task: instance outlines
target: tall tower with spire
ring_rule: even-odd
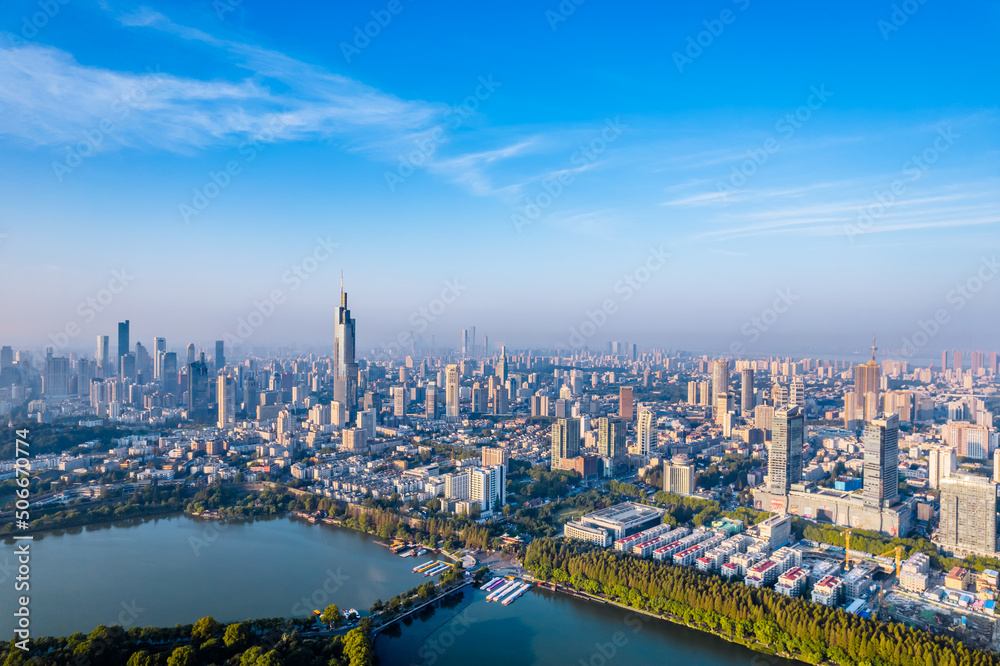
[[[340,304],[337,310],[336,316],[334,348],[334,399],[344,405],[345,410],[354,413],[357,409],[358,367],[355,357],[355,322],[347,306],[347,295],[344,288],[342,272],[341,277],[341,285]]]
[[[863,420],[867,423],[878,417],[879,394],[881,387],[880,369],[876,360],[877,347],[873,333],[872,352],[872,358],[866,363],[854,367],[854,389],[856,411],[861,412]]]

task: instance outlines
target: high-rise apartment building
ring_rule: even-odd
[[[637,431],[637,441],[639,449],[639,454],[643,456],[649,456],[651,450],[655,443],[655,424],[653,412],[647,408],[640,408],[638,416]]]
[[[502,447],[484,447],[481,449],[482,467],[502,466],[507,468],[509,461],[509,450]]]
[[[940,525],[938,542],[946,551],[962,554],[971,553],[993,556],[996,552],[997,491],[997,485],[985,477],[967,474],[955,474],[940,481]]]
[[[598,421],[598,451],[600,455],[612,459],[617,459],[625,455],[626,449],[626,424],[622,419],[602,417]]]
[[[470,472],[469,495],[469,501],[478,502],[482,513],[488,515],[500,510],[506,502],[506,468],[501,465],[489,467],[475,468]]]
[[[236,387],[234,379],[223,374],[219,374],[216,387],[217,395],[217,427],[222,430],[233,426],[235,422],[236,402]]]
[[[928,484],[930,488],[939,489],[941,480],[950,477],[953,473],[957,471],[957,458],[955,450],[951,446],[929,445],[928,450]]]
[[[792,484],[801,482],[802,474],[802,450],[804,439],[804,416],[799,406],[784,406],[774,411],[772,442],[768,465],[768,492],[777,495],[784,495],[788,493]]]
[[[866,505],[881,508],[892,506],[898,499],[898,415],[892,414],[879,417],[866,424],[863,437],[864,457],[863,500]]]
[[[551,429],[551,470],[561,469],[563,459],[573,458],[579,455],[580,445],[580,420],[575,418],[564,418],[555,420]]]

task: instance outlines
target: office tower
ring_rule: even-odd
[[[726,415],[730,413],[730,395],[727,393],[720,393],[715,396],[714,413],[714,421],[716,425],[721,426],[723,425]]]
[[[696,487],[695,482],[696,472],[694,462],[674,462],[670,460],[665,460],[663,467],[663,489],[665,492],[688,496],[693,494]]]
[[[208,411],[208,370],[203,358],[188,365],[188,395],[187,406],[189,414],[189,419],[199,422],[207,421]]]
[[[712,401],[713,405],[718,405],[718,396],[722,394],[728,395],[729,389],[730,369],[728,360],[714,360],[712,367]],[[720,415],[716,414],[716,421],[720,422]]]
[[[951,446],[931,445],[928,448],[928,486],[937,490],[940,486],[940,481],[949,477],[957,471],[957,458],[955,450]]]
[[[392,387],[394,407],[393,411],[393,415],[398,418],[406,417],[406,389],[403,387]]]
[[[580,420],[575,418],[564,418],[555,420],[551,429],[551,470],[561,469],[564,459],[573,458],[579,455],[580,443]]]
[[[220,340],[215,342],[215,366],[217,371],[223,370],[226,366],[226,362],[224,348],[224,341]]]
[[[785,495],[790,491],[790,486],[801,482],[802,474],[802,450],[804,439],[804,418],[800,406],[784,406],[775,410],[773,418],[773,434],[768,466],[768,492],[775,495]]]
[[[478,502],[482,513],[488,515],[500,510],[506,501],[506,468],[501,465],[491,467],[474,468],[470,473],[469,486],[469,501]]]
[[[997,374],[998,370],[998,355],[996,351],[994,351],[989,353],[989,359],[987,371],[989,375],[993,375]]]
[[[754,426],[765,431],[765,438],[770,439],[772,431],[773,425],[774,407],[770,405],[757,405],[754,409],[753,418]]]
[[[864,457],[863,500],[867,506],[878,507],[887,507],[895,504],[898,498],[898,417],[893,414],[879,417],[866,424],[863,437]]]
[[[461,333],[460,344],[460,350],[463,358],[467,357],[469,352],[469,334],[468,329],[462,329]]]
[[[13,366],[14,361],[12,348],[9,346],[3,346],[0,350],[0,373]]]
[[[996,548],[997,485],[985,477],[968,474],[956,474],[941,480],[940,491],[940,526],[938,542],[946,551],[958,554],[973,553],[994,556]]]
[[[136,354],[129,352],[120,358],[119,367],[120,365],[120,378],[124,380],[127,379],[134,380],[137,375]]]
[[[878,396],[881,384],[881,376],[880,369],[875,359],[877,348],[873,337],[872,352],[872,358],[864,364],[855,366],[854,371],[854,392],[856,409],[864,411],[859,415],[866,423],[878,416]]]
[[[186,365],[190,366],[192,363],[196,362],[196,349],[194,343],[189,343],[186,348]]]
[[[435,420],[439,417],[438,406],[438,391],[437,387],[433,382],[426,387],[425,394],[425,418],[429,420]]]
[[[771,392],[772,404],[776,409],[786,405],[789,403],[789,389],[786,387],[777,383],[772,384]]]
[[[745,368],[741,374],[741,412],[744,416],[744,418],[748,417],[755,407],[755,399],[754,386],[755,376],[754,369],[750,368]],[[689,403],[691,391],[689,386]]]
[[[622,419],[602,417],[598,421],[598,453],[606,458],[617,459],[625,455],[626,449],[626,443],[627,429],[626,424]]]
[[[505,349],[505,345],[501,345],[501,351],[500,358],[496,366],[495,373],[496,377],[499,379],[501,384],[506,384],[508,377],[508,363]]]
[[[217,397],[218,415],[217,426],[220,430],[228,428],[233,426],[235,422],[236,400],[236,388],[234,378],[219,374],[217,381]]]
[[[42,393],[47,397],[63,397],[69,395],[70,367],[69,359],[65,357],[53,357],[53,348],[49,347],[46,352],[45,368],[42,378]]]
[[[76,364],[77,384],[75,395],[82,396],[89,396],[90,389],[89,386],[96,374],[96,362],[85,359],[79,359]]]
[[[957,372],[955,373],[961,374],[963,367],[963,351],[953,351],[953,369]]]
[[[101,377],[110,377],[114,372],[114,368],[109,354],[110,335],[97,336],[97,346],[96,357],[99,367],[99,372]]]
[[[630,386],[621,386],[619,393],[619,418],[630,421],[634,418],[634,389]]]
[[[489,343],[488,336],[484,335],[483,340],[483,346],[480,354],[484,357],[489,357]]]
[[[947,370],[947,357],[948,353],[947,350],[942,350],[941,355],[941,371],[944,372]]]
[[[127,355],[130,351],[129,330],[129,320],[126,320],[118,324],[118,343],[116,360],[120,362],[123,356]]]
[[[558,419],[563,418],[572,415],[567,413],[567,403],[568,401],[564,398],[560,398],[555,401],[555,412],[554,416]]]
[[[452,473],[444,475],[445,483],[445,496],[447,499],[468,500],[470,497],[470,476],[469,472],[463,472],[459,473]]]
[[[355,358],[355,344],[356,322],[351,316],[347,303],[347,295],[343,287],[343,277],[341,277],[341,301],[336,313],[334,356],[335,373],[334,378],[334,399],[343,403],[351,418],[357,409],[358,367]]]
[[[482,463],[483,467],[500,466],[507,468],[509,463],[509,450],[502,447],[482,447]]]
[[[639,449],[639,454],[643,456],[649,456],[652,447],[655,443],[655,433],[653,416],[653,412],[649,409],[645,408],[641,408],[638,413],[637,436],[637,441]]]
[[[899,418],[899,422],[909,422],[913,420],[913,408],[914,406],[913,395],[910,391],[900,390],[885,392],[883,396],[883,412],[889,414],[896,414]]]
[[[446,368],[446,417],[450,420],[457,420],[459,417],[459,369],[457,364],[449,364]]]
[[[471,393],[471,412],[478,414],[485,414],[488,412],[487,401],[488,394],[487,389],[481,386],[479,382],[474,382]]]
[[[163,357],[166,352],[166,343],[165,338],[161,337],[154,338],[153,359],[153,378],[156,380],[162,380],[163,365]]]

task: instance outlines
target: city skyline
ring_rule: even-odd
[[[614,311],[595,337],[707,351],[743,344],[749,353],[821,350],[853,354],[856,331],[877,329],[889,354],[940,312],[948,319],[926,348],[985,346],[1000,317],[988,304],[996,298],[996,89],[973,71],[995,72],[999,55],[987,46],[998,8],[985,2],[968,5],[985,20],[966,23],[933,3],[899,18],[889,6],[768,7],[742,0],[713,7],[577,7],[571,14],[522,4],[439,15],[400,4],[395,14],[381,7],[186,7],[180,4],[68,3],[38,20],[38,3],[16,2],[0,24],[0,68],[11,85],[0,90],[0,166],[7,202],[0,257],[16,277],[0,303],[13,317],[5,330],[15,344],[31,344],[75,321],[90,338],[129,318],[140,337],[219,339],[276,289],[286,300],[254,334],[254,341],[320,344],[332,322],[326,298],[341,267],[355,279],[365,347],[388,343],[411,327],[447,340],[472,323],[514,347],[572,346],[573,333],[609,300]],[[511,59],[507,41],[478,30],[483,22],[522,31],[521,57]],[[113,287],[113,298],[90,316],[79,305]],[[444,294],[453,300],[432,319],[419,313]],[[535,63],[557,63],[564,52],[575,56],[556,76]],[[396,63],[403,61],[431,75],[415,79]],[[492,274],[513,263],[533,269]],[[356,36],[380,17],[368,40]],[[523,297],[558,292],[560,299]]]

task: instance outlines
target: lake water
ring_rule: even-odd
[[[302,617],[331,603],[365,612],[376,599],[386,599],[428,580],[411,569],[428,558],[400,558],[372,541],[372,537],[350,530],[289,519],[272,519],[226,524],[175,516],[132,523],[95,526],[60,534],[37,535],[32,545],[31,603],[34,636],[88,633],[97,625],[167,626],[192,623],[208,614],[223,622],[262,617]],[[604,605],[534,588],[509,606],[485,602],[486,593],[469,588],[440,607],[380,636],[375,645],[383,664],[580,664],[592,666],[677,663],[686,666],[717,666],[735,664],[786,666],[794,662],[759,655],[705,633]],[[0,552],[0,586],[13,588],[13,544],[7,541]],[[12,616],[0,615],[0,636],[13,634]]]

